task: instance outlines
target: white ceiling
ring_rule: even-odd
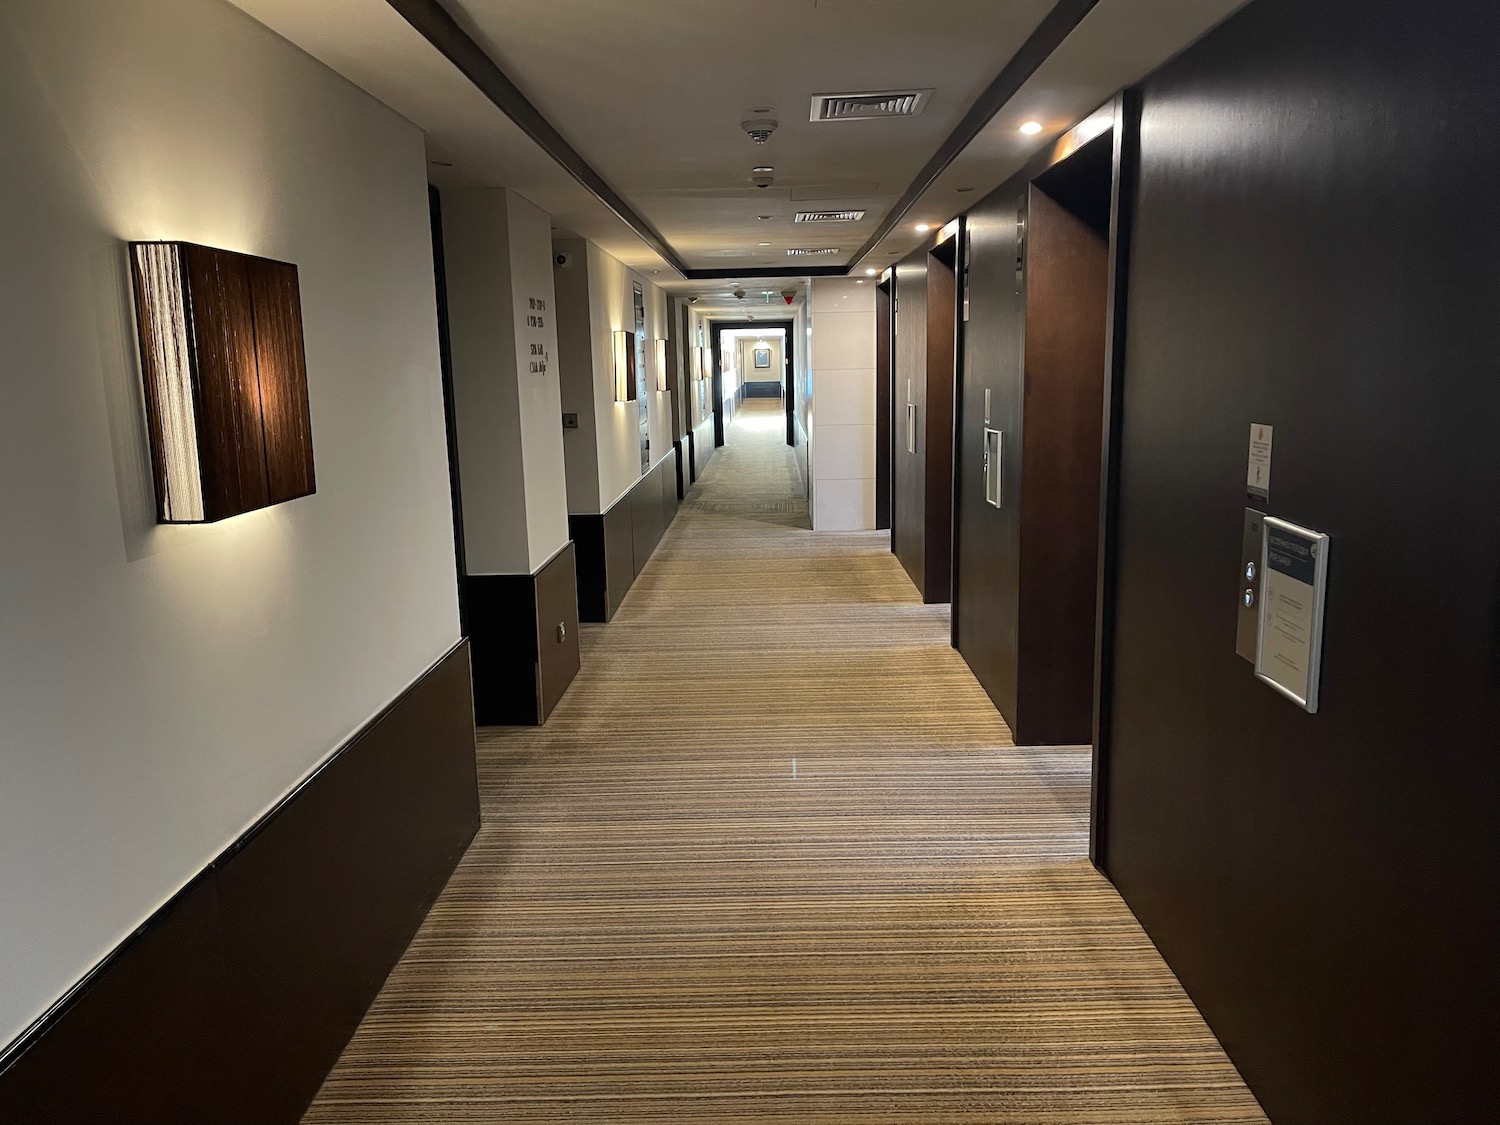
[[[446,8],[581,155],[695,268],[744,269],[746,287],[768,314],[786,304],[765,305],[759,290],[784,288],[785,281],[749,284],[758,270],[800,264],[785,249],[796,246],[838,246],[843,253],[799,261],[843,266],[1050,8],[1054,0],[758,0],[752,9],[720,0],[441,0]],[[586,237],[673,291],[705,295],[705,304],[735,308],[731,283],[686,282],[516,127],[384,0],[232,0],[240,7],[427,131],[431,178],[440,186],[501,185],[513,188],[553,215],[557,228]],[[922,242],[914,223],[941,224],[976,203],[1050,140],[1216,25],[1247,0],[1103,0],[863,264],[882,268]],[[922,114],[910,119],[813,123],[808,120],[812,95],[909,88],[935,91]],[[794,209],[865,208],[862,224],[792,224]],[[767,145],[754,145],[738,124],[765,106],[781,124]],[[776,184],[763,191],[750,184],[751,168],[762,163],[775,167]],[[1044,122],[1044,133],[1025,138],[1016,127],[1028,118]]]

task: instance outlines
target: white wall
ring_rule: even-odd
[[[795,453],[799,469],[807,489],[811,508],[813,500],[812,466],[814,462],[813,435],[815,428],[814,397],[814,383],[811,361],[813,329],[807,297],[800,297],[794,305],[792,338],[793,356],[794,413],[797,430]]]
[[[553,242],[554,262],[554,285],[557,304],[558,362],[562,412],[577,415],[578,429],[563,431],[568,512],[577,514],[596,513],[599,509],[599,446],[594,378],[594,351],[587,243],[582,238],[557,240]],[[565,267],[555,264],[558,254],[567,258]]]
[[[811,365],[817,389],[812,476],[813,495],[812,522],[816,530],[873,530],[875,526],[875,354],[876,350],[875,285],[848,278],[814,278],[811,283],[810,301],[813,326]]]
[[[741,382],[763,382],[767,381],[782,382],[784,373],[783,354],[783,333],[779,331],[765,336],[744,336],[737,339],[736,352]],[[755,349],[762,341],[771,353],[770,368],[756,370],[753,363]]]
[[[247,827],[449,649],[459,637],[422,135],[412,126],[235,9],[216,0],[5,0],[0,18],[0,348],[7,359],[0,383],[0,798],[0,1044],[11,1039]],[[318,494],[210,526],[156,526],[124,239],[186,239],[299,264]]]
[[[663,290],[592,243],[576,239],[557,241],[553,252],[578,255],[566,270],[557,270],[562,313],[565,410],[580,413],[580,432],[568,435],[567,496],[570,511],[576,514],[605,512],[641,479],[638,403],[615,401],[613,342],[614,331],[634,331],[633,282],[641,283],[646,307],[646,366],[642,373],[640,394],[646,395],[651,464],[657,463],[673,450],[670,391],[658,391],[653,340],[667,338],[667,298]],[[590,440],[584,426],[591,427],[593,450],[575,457],[573,451]],[[588,352],[583,347],[584,301],[587,308]]]
[[[444,241],[467,567],[470,574],[533,574],[568,542],[568,503],[563,444],[550,216],[511,190],[502,188],[467,188],[442,191]],[[544,349],[543,370],[533,371],[532,343]]]

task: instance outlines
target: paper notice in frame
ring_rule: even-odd
[[[1269,500],[1270,477],[1274,431],[1272,426],[1261,424],[1251,424],[1250,435],[1247,480],[1247,494],[1262,500]]]
[[[1317,712],[1329,536],[1268,516],[1263,520],[1260,611],[1255,667],[1257,677],[1312,714]]]

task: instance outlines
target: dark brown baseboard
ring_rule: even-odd
[[[22,1125],[296,1125],[442,889],[480,825],[468,643],[463,641],[124,941],[0,1057],[0,1121]]]

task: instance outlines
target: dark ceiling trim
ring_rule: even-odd
[[[946,169],[1018,92],[1023,85],[1077,27],[1096,5],[1099,0],[1060,0],[984,92],[882,220],[867,242],[855,253],[849,270],[850,274],[908,212]]]
[[[478,44],[457,23],[435,0],[387,0],[390,6],[460,70],[496,106],[579,183],[607,207],[668,264],[684,276],[692,276],[685,263],[655,227],[637,213],[561,135]]]
[[[748,281],[759,278],[847,277],[852,267],[840,266],[819,266],[815,267],[784,267],[768,268],[750,267],[737,271],[717,269],[701,269],[684,271],[685,278],[692,281],[744,279]]]

